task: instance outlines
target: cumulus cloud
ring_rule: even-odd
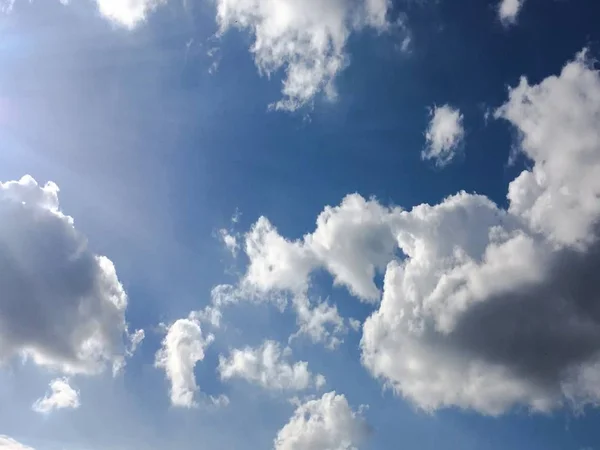
[[[325,268],[333,275],[335,284],[347,287],[350,292],[366,302],[377,302],[381,293],[372,278],[377,274],[384,271],[387,263],[393,256],[396,246],[395,238],[386,221],[390,211],[373,199],[367,201],[359,195],[353,194],[346,197],[339,206],[333,207],[327,206],[317,219],[314,232],[307,234],[302,240],[292,241],[283,238],[265,217],[260,218],[246,237],[246,252],[250,261],[245,281],[250,284],[264,291],[273,289],[288,290],[294,292],[304,292],[310,284],[310,273],[318,268]]]
[[[282,91],[284,98],[270,106],[279,109],[293,111],[309,103],[319,92],[324,92],[328,99],[336,98],[335,78],[347,65],[346,43],[352,33],[369,27],[381,32],[388,28],[387,14],[390,7],[387,0],[217,0],[217,20],[222,34],[233,27],[249,31],[254,41],[250,49],[260,73],[268,76],[282,69],[286,71]]]
[[[389,210],[373,199],[367,200],[358,195],[349,195],[337,207],[326,207],[317,219],[315,231],[295,241],[284,238],[267,218],[261,217],[244,236],[243,250],[249,261],[246,272],[237,286],[225,285],[214,287],[212,294],[212,301],[218,311],[224,306],[242,301],[273,302],[283,310],[290,299],[295,312],[299,329],[290,339],[305,335],[314,342],[324,343],[328,348],[335,348],[343,341],[342,336],[348,332],[348,323],[339,315],[337,307],[326,301],[310,298],[311,272],[323,267],[333,275],[335,285],[344,286],[363,301],[373,303],[377,302],[381,294],[373,279],[377,273],[383,273],[397,246],[394,235],[386,222]]]
[[[37,412],[43,414],[47,414],[55,410],[62,409],[78,409],[80,404],[79,392],[70,386],[68,378],[59,378],[51,381],[49,386],[51,392],[44,397],[39,399],[32,405],[32,409]]]
[[[387,210],[373,200],[366,200],[357,195],[349,195],[339,206],[326,208],[317,219],[315,231],[298,240],[293,241],[283,238],[267,218],[261,217],[244,237],[244,250],[250,262],[238,288],[219,287],[213,294],[213,301],[220,304],[233,303],[246,299],[262,299],[266,297],[281,304],[281,299],[289,295],[296,314],[299,329],[292,339],[304,334],[315,342],[323,342],[330,348],[334,348],[342,342],[341,336],[349,329],[334,304],[309,298],[310,274],[318,268],[326,268],[333,275],[335,284],[345,286],[352,293],[367,302],[376,302],[381,294],[373,279],[376,274],[383,272],[397,245],[393,234],[384,221]]]
[[[600,294],[600,286],[595,275],[600,255],[598,229],[600,186],[600,134],[596,125],[600,112],[600,77],[581,54],[565,66],[560,75],[549,77],[536,86],[524,79],[510,92],[508,102],[496,111],[496,117],[507,120],[519,130],[522,151],[533,163],[533,168],[522,172],[508,187],[509,211],[502,210],[485,198],[462,193],[432,207],[423,204],[407,214],[411,225],[398,228],[398,241],[407,259],[391,262],[386,273],[383,299],[379,310],[365,322],[362,345],[364,365],[403,395],[427,410],[450,405],[468,408],[495,415],[521,403],[536,411],[548,411],[569,401],[578,404],[597,403],[600,397],[597,385],[600,351],[600,315],[596,304]]]
[[[514,24],[516,21],[525,1],[526,0],[501,0],[498,7],[498,11],[499,17],[502,22],[507,25]]]
[[[212,343],[214,339],[213,334],[204,335],[200,325],[200,320],[192,313],[189,318],[179,319],[168,327],[166,335],[162,342],[161,348],[156,354],[154,366],[165,370],[166,376],[170,383],[170,399],[173,406],[189,408],[197,406],[195,395],[198,389],[194,373],[194,368],[198,362],[204,360],[206,347]]]
[[[96,0],[99,11],[102,15],[116,24],[128,28],[133,28],[141,22],[145,21],[149,13],[150,13],[160,6],[166,4],[168,0]]]
[[[556,76],[549,77],[538,85],[530,86],[526,78],[522,78],[518,86],[510,90],[509,101],[495,113],[496,117],[508,120],[518,129],[522,136],[521,146],[524,154],[536,163],[532,170],[524,172],[510,184],[508,195],[511,212],[524,218],[533,229],[546,235],[558,244],[590,244],[598,238],[593,229],[597,224],[600,213],[599,194],[600,190],[599,165],[600,135],[596,126],[600,113],[600,85],[598,72],[592,69],[586,58],[586,51],[583,51]]]
[[[250,261],[244,283],[264,292],[272,290],[286,290],[294,292],[302,292],[306,290],[309,282],[308,277],[316,263],[314,256],[301,242],[294,242],[287,240],[279,234],[277,230],[266,217],[261,217],[246,235],[245,240],[245,251]]]
[[[366,437],[368,429],[360,412],[353,411],[344,395],[339,395],[334,392],[325,393],[320,399],[311,400],[299,405],[288,423],[279,431],[274,443],[275,450],[356,450]]]
[[[449,105],[444,105],[439,107],[434,107],[431,113],[431,119],[426,134],[426,147],[422,154],[422,159],[434,160],[436,164],[441,167],[445,166],[451,162],[457,155],[464,138],[463,116],[458,109],[453,108]]]
[[[228,357],[220,356],[218,369],[222,380],[226,380],[234,378],[240,378],[268,389],[283,390],[303,390],[313,387],[321,387],[325,382],[325,378],[321,374],[313,375],[308,368],[308,363],[303,361],[294,363],[289,362],[289,356],[292,351],[288,348],[282,350],[279,344],[274,341],[265,341],[260,347],[256,348],[247,347],[243,349],[234,349]]]
[[[362,361],[370,372],[398,393],[429,412],[442,407],[458,407],[495,415],[521,405],[535,411],[548,411],[568,403],[579,406],[600,403],[600,309],[596,306],[600,297],[600,283],[596,274],[600,261],[600,131],[597,126],[600,115],[600,76],[582,52],[559,73],[531,86],[526,78],[509,91],[508,101],[495,111],[495,118],[507,121],[519,131],[519,148],[532,165],[508,185],[508,208],[504,209],[485,196],[459,192],[434,205],[422,204],[408,210],[383,206],[374,199],[366,200],[356,194],[348,195],[337,208],[327,207],[317,221],[317,230],[296,241],[286,240],[262,218],[259,225],[268,231],[268,239],[253,240],[247,280],[264,289],[306,289],[313,271],[325,267],[336,281],[360,299],[377,303],[379,291],[372,276],[379,272],[385,273],[379,308],[363,323]]]
[[[42,187],[29,175],[20,180],[0,183],[0,314],[0,364],[20,354],[39,365],[69,374],[89,374],[101,372],[108,365],[123,366],[130,339],[125,319],[128,298],[119,281],[113,263],[104,256],[96,255],[89,250],[86,239],[75,229],[73,219],[60,210],[57,185],[51,182]]]
[[[35,450],[32,448],[24,445],[9,437],[5,435],[0,435],[0,450]]]

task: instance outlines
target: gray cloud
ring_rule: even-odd
[[[545,387],[552,393],[560,390],[561,383],[571,370],[576,370],[579,365],[597,356],[600,351],[600,277],[598,271],[600,264],[600,242],[598,241],[584,252],[571,249],[563,249],[553,254],[546,264],[542,281],[518,286],[508,292],[488,298],[483,302],[475,304],[464,313],[457,322],[454,330],[446,337],[465,350],[492,363],[504,365],[532,382]]]
[[[27,176],[18,181],[0,183],[0,303],[0,363],[18,355],[32,358],[36,363],[68,373],[93,373],[101,371],[107,364],[120,368],[128,351],[128,334],[125,316],[127,296],[117,277],[113,263],[106,257],[97,255],[90,251],[85,238],[74,227],[73,219],[59,211],[58,188],[53,182],[40,187],[32,177]]]

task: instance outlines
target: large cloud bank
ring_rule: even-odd
[[[361,343],[363,364],[372,374],[398,393],[428,412],[443,407],[459,407],[495,415],[520,405],[536,411],[549,411],[569,402],[578,406],[600,402],[600,279],[596,273],[600,264],[599,220],[600,210],[600,76],[582,53],[564,67],[559,76],[551,76],[534,86],[525,79],[509,91],[508,101],[495,111],[495,118],[505,120],[518,130],[521,153],[531,161],[531,169],[523,171],[508,187],[508,209],[503,209],[485,196],[460,192],[435,205],[421,204],[409,210],[386,207],[374,199],[367,200],[356,194],[347,196],[338,207],[326,207],[318,218],[315,231],[294,242],[281,236],[266,218],[261,218],[246,236],[245,251],[250,261],[244,282],[265,291],[307,292],[313,270],[324,268],[331,273],[336,284],[344,286],[359,299],[376,304],[378,309],[365,321]],[[382,290],[374,282],[375,273],[385,274]]]

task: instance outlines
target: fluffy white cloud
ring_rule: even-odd
[[[346,286],[355,295],[366,302],[378,302],[380,293],[373,280],[376,273],[384,271],[387,263],[393,256],[396,245],[394,236],[385,222],[390,212],[373,199],[367,201],[357,194],[346,196],[338,207],[327,206],[317,219],[315,231],[305,237],[305,246],[314,254],[317,261],[333,275],[335,284]]]
[[[458,109],[453,108],[449,105],[444,105],[439,107],[434,107],[431,113],[431,119],[426,134],[426,147],[422,154],[422,159],[431,159],[435,161],[436,165],[442,167],[448,164],[455,158],[464,138],[463,116]]]
[[[9,437],[5,435],[0,435],[0,450],[35,450],[32,448],[24,445]]]
[[[509,100],[495,115],[508,120],[520,131],[522,152],[533,161],[533,169],[525,171],[509,185],[509,211],[501,210],[485,198],[461,193],[435,206],[421,205],[405,215],[408,222],[398,225],[398,242],[407,259],[391,262],[386,273],[383,299],[380,308],[364,325],[363,362],[374,374],[421,407],[430,410],[445,406],[457,406],[497,415],[520,403],[543,412],[559,406],[568,400],[577,404],[598,403],[600,396],[596,383],[600,373],[600,315],[596,304],[600,290],[595,274],[600,260],[600,245],[598,231],[600,184],[600,133],[596,126],[600,111],[600,77],[581,53],[557,75],[531,87],[525,79],[510,92]]]
[[[508,25],[516,22],[518,15],[522,8],[525,0],[501,0],[498,7],[498,12],[500,19],[503,23]]]
[[[600,78],[587,62],[585,51],[577,55],[574,61],[566,65],[559,76],[548,77],[538,85],[530,86],[526,78],[522,78],[518,86],[510,90],[509,100],[495,115],[510,121],[522,134],[522,152],[536,163],[531,171],[524,171],[509,187],[510,211],[526,219],[533,229],[550,236],[553,241],[564,244],[589,243],[597,237],[592,228],[596,226],[600,213],[600,133],[597,126],[600,115]]]
[[[225,380],[236,378],[244,379],[268,389],[283,390],[304,390],[314,386],[320,388],[325,382],[325,378],[321,375],[314,375],[309,371],[307,362],[297,362],[293,364],[287,360],[291,351],[288,347],[282,351],[280,345],[274,341],[265,341],[260,347],[256,348],[247,347],[243,349],[234,349],[228,357],[220,356],[219,361],[219,370],[221,378]]]
[[[274,443],[275,450],[356,450],[366,437],[368,430],[365,422],[360,413],[352,410],[345,397],[334,392],[330,392],[323,395],[320,399],[310,400],[303,404],[299,405],[290,420],[279,432]]]
[[[347,195],[339,206],[333,207],[327,206],[317,219],[315,232],[305,235],[302,240],[290,241],[282,237],[266,218],[262,217],[246,236],[246,252],[250,262],[245,282],[264,291],[275,289],[304,292],[310,284],[310,273],[320,267],[326,268],[333,276],[336,284],[346,286],[350,292],[365,301],[378,302],[380,293],[373,280],[376,273],[384,271],[387,263],[392,257],[397,246],[395,238],[387,222],[390,215],[395,211],[384,207],[374,200],[366,200],[358,194]]]
[[[422,204],[409,210],[385,207],[355,194],[346,197],[338,208],[327,207],[319,217],[315,231],[294,242],[284,238],[269,224],[269,239],[253,239],[248,274],[244,281],[265,290],[284,289],[305,295],[313,271],[325,267],[337,281],[362,300],[377,300],[378,291],[372,275],[385,270],[383,291],[378,309],[364,323],[361,343],[363,364],[387,385],[423,409],[431,411],[443,407],[460,407],[498,415],[520,404],[537,411],[547,411],[569,402],[579,405],[600,402],[600,310],[596,305],[600,292],[600,282],[595,272],[600,264],[600,130],[597,125],[600,114],[600,76],[582,52],[559,73],[531,86],[525,78],[509,92],[509,100],[495,112],[495,117],[507,120],[519,131],[521,151],[533,164],[508,185],[509,208],[503,209],[484,196],[460,192],[435,205]]]
[[[387,264],[393,257],[397,244],[393,233],[387,221],[396,210],[383,207],[376,200],[366,200],[357,194],[347,196],[339,206],[326,208],[317,219],[315,231],[296,241],[284,239],[266,217],[261,217],[244,237],[244,250],[250,262],[239,286],[219,286],[213,290],[213,304],[220,306],[245,300],[274,302],[284,308],[288,296],[296,313],[299,330],[291,338],[306,335],[314,342],[323,342],[328,348],[334,348],[342,342],[341,336],[349,330],[336,306],[323,301],[309,300],[310,274],[318,268],[325,268],[333,275],[335,284],[345,286],[352,293],[367,302],[378,302],[380,292],[373,279],[376,274],[384,272]]]
[[[39,399],[32,405],[32,409],[38,413],[47,414],[55,410],[62,409],[77,409],[80,405],[79,391],[78,391],[71,387],[67,378],[59,378],[51,381],[49,386],[51,392],[44,397]]]
[[[194,373],[194,368],[198,362],[204,360],[206,347],[214,341],[214,335],[208,334],[205,338],[200,325],[200,320],[192,313],[189,318],[179,319],[169,326],[161,348],[156,354],[155,361],[155,367],[164,369],[171,385],[170,390],[170,398],[173,406],[192,408],[197,405],[194,397],[198,389]]]
[[[255,39],[250,49],[260,72],[268,76],[283,68],[286,73],[282,88],[283,99],[272,105],[276,109],[294,110],[308,103],[322,90],[329,99],[335,98],[336,92],[334,82],[336,77],[348,63],[345,47],[351,33],[369,26],[382,32],[388,28],[387,16],[389,5],[388,0],[217,0],[217,19],[222,34],[232,27],[248,30]]]
[[[149,13],[150,13],[158,7],[167,3],[167,0],[96,0],[99,11],[104,17],[121,26],[128,28],[133,28],[141,22],[145,21]]]
[[[285,290],[295,292],[302,292],[308,288],[308,276],[317,263],[311,252],[300,242],[291,242],[282,237],[274,226],[265,217],[261,217],[246,235],[245,240],[245,251],[250,261],[244,282],[260,291],[265,292],[272,290]]]
[[[73,219],[61,212],[58,199],[59,188],[51,182],[42,187],[29,175],[20,180],[0,183],[0,304],[0,364],[18,355],[29,358],[39,365],[71,374],[101,372],[106,366],[121,367],[128,352],[127,343],[130,339],[125,319],[128,298],[117,277],[113,263],[107,257],[95,255],[88,249],[86,239],[75,229]]]

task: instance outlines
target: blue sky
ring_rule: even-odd
[[[598,444],[600,361],[600,286],[596,286],[600,184],[600,74],[597,69],[600,6],[591,0],[404,0],[70,0],[0,1],[0,410],[0,450],[192,449],[365,450],[410,449],[594,449]]]

